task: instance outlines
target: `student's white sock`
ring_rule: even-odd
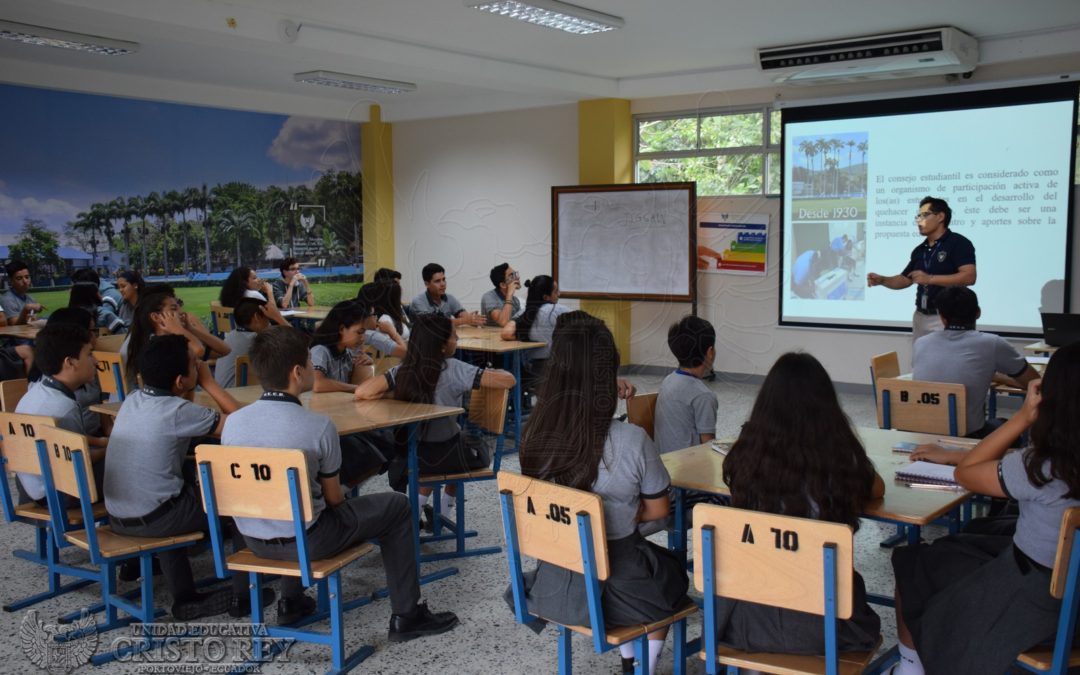
[[[634,658],[634,642],[627,642],[619,645],[620,654],[622,658]]]
[[[422,493],[418,495],[418,503],[421,508],[425,506],[428,502],[430,498],[430,494],[422,494]]]
[[[453,508],[456,502],[456,497],[449,495],[444,492],[441,496],[441,509],[442,513],[446,514],[450,512]]]
[[[656,671],[656,666],[660,655],[664,647],[665,640],[655,640],[649,639],[649,671],[650,675],[654,674]]]
[[[900,662],[893,671],[893,675],[924,675],[924,670],[919,655],[915,649],[900,643],[898,645],[900,658]]]

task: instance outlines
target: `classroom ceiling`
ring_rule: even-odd
[[[980,65],[1050,57],[1069,57],[1073,72],[1080,72],[1080,0],[833,0],[826,2],[791,0],[577,0],[576,4],[624,18],[625,28],[607,33],[577,36],[467,9],[462,0],[35,0],[0,0],[0,18],[141,43],[137,54],[107,57],[0,41],[0,81],[285,113],[323,111],[326,117],[366,120],[369,103],[381,103],[384,120],[397,121],[538,106],[602,97],[640,98],[766,87],[772,84],[755,66],[755,48],[946,25],[956,26],[980,39]],[[376,95],[293,82],[294,72],[326,70],[416,83],[417,91],[405,94]],[[301,25],[296,40],[290,43],[278,36],[282,19]]]

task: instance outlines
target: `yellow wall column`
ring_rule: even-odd
[[[620,99],[599,99],[579,102],[579,183],[584,184],[610,184],[631,183],[633,179],[632,154],[633,128],[629,101]],[[623,363],[628,363],[630,359],[631,314],[629,301],[581,300],[580,308],[603,320],[612,332]]]
[[[364,259],[365,281],[370,280],[375,270],[381,267],[395,268],[393,164],[392,124],[382,122],[380,105],[370,105],[369,122],[361,123],[362,197],[362,220],[363,226],[362,243]]]

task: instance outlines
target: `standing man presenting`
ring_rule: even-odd
[[[904,289],[915,283],[917,287],[915,312],[913,316],[913,341],[928,333],[943,329],[934,300],[937,294],[942,288],[950,286],[972,286],[976,280],[976,260],[974,247],[969,239],[948,229],[951,218],[951,209],[945,200],[927,196],[920,202],[919,211],[915,218],[919,233],[927,238],[913,249],[909,262],[900,274],[886,277],[872,272],[867,274],[867,285],[871,287],[881,285],[894,290]]]

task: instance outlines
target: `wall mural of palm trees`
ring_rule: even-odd
[[[867,156],[870,144],[867,132],[849,132],[824,136],[806,136],[793,139],[793,146],[798,151],[793,153],[792,184],[793,221],[828,221],[865,219],[867,187]]]
[[[268,266],[267,250],[295,253],[306,262],[322,261],[328,266],[350,266],[361,260],[361,195],[359,129],[358,123],[190,106],[0,85],[8,114],[0,134],[0,143],[11,150],[9,166],[0,185],[0,200],[18,207],[0,211],[0,235],[18,233],[26,221],[40,222],[61,236],[62,242],[86,250],[91,265],[114,270],[121,266],[137,268],[150,275],[198,275],[224,272],[236,265]],[[301,227],[301,216],[310,227]]]

